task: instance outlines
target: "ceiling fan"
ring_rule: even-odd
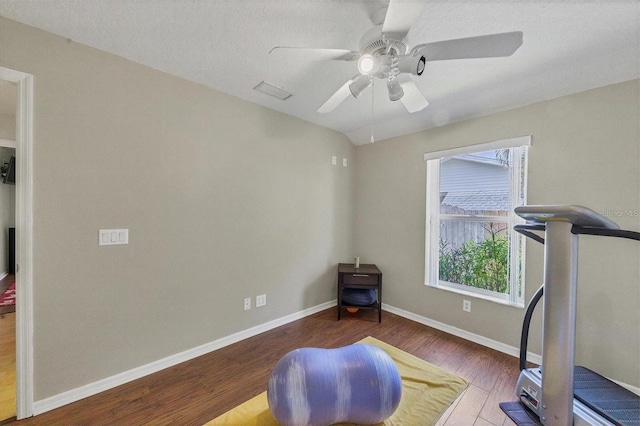
[[[360,40],[359,51],[343,49],[330,49],[278,46],[273,48],[269,53],[279,50],[294,50],[315,52],[328,59],[346,61],[357,61],[358,73],[337,90],[327,101],[318,108],[317,113],[330,113],[350,95],[356,98],[372,85],[374,77],[386,81],[390,101],[400,100],[409,113],[419,112],[427,106],[428,102],[410,75],[419,76],[423,74],[427,61],[479,58],[502,57],[511,56],[522,44],[523,33],[518,31],[418,44],[410,49],[405,40],[407,34],[425,4],[421,1],[391,0],[389,5],[375,13],[372,19],[374,27],[365,33]]]

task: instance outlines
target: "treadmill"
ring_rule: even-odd
[[[515,213],[529,222],[524,225],[515,225],[516,231],[545,245],[544,258],[544,283],[528,304],[522,331],[520,354],[520,374],[516,387],[516,393],[522,405],[538,419],[540,425],[574,425],[640,425],[640,396],[588,369],[574,365],[576,301],[577,297],[578,235],[584,234],[640,240],[640,232],[620,230],[618,225],[594,211],[581,206],[569,205],[550,205],[546,206],[523,206],[515,209]],[[527,340],[530,321],[536,304],[544,297],[542,366],[526,369]]]

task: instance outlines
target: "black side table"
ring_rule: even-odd
[[[354,264],[339,263],[338,268],[338,294],[337,298],[338,320],[341,319],[342,308],[352,307],[362,309],[378,309],[378,322],[381,323],[382,303],[382,273],[375,264],[360,264],[360,268],[355,268]],[[360,306],[344,304],[342,294],[344,288],[361,289],[374,289],[377,295],[376,302],[367,306]]]

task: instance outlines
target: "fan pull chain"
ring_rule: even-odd
[[[374,141],[375,143],[373,131],[374,125],[374,92],[375,94],[374,85],[374,79],[372,79],[372,87],[371,94],[372,92],[371,103],[371,136],[370,141],[373,145]]]

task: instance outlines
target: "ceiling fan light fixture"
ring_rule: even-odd
[[[357,67],[358,65],[358,71],[363,75],[372,75],[378,72],[380,68],[380,63],[378,59],[370,54],[363,54],[358,60]]]
[[[426,63],[426,59],[424,55],[411,55],[403,58],[399,60],[398,65],[398,70],[402,73],[410,73],[414,75],[420,76],[424,71]]]
[[[404,93],[404,91],[400,83],[396,79],[392,79],[387,81],[387,83],[389,98],[391,101],[395,101],[399,100],[403,97]]]
[[[356,98],[365,90],[371,85],[371,80],[368,76],[364,75],[359,75],[349,86],[352,95]]]

